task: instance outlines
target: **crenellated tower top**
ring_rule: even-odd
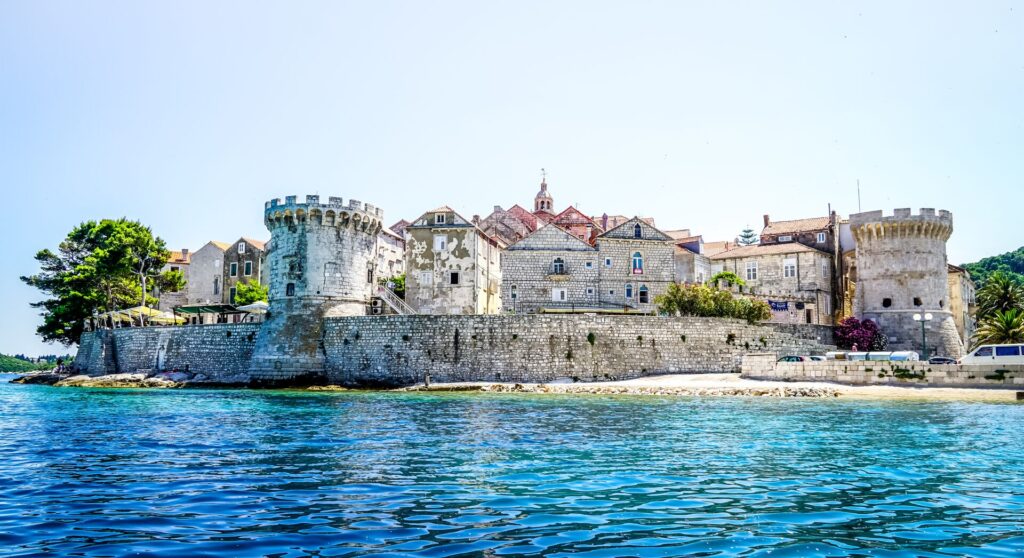
[[[902,238],[919,237],[945,241],[950,237],[953,231],[952,213],[946,210],[937,211],[933,208],[922,208],[918,214],[912,214],[911,208],[897,208],[892,215],[887,216],[880,210],[852,214],[849,219],[852,233],[858,242],[883,238]]]
[[[376,235],[383,227],[383,210],[371,204],[352,199],[346,205],[341,197],[329,197],[327,203],[321,203],[319,195],[307,195],[304,202],[298,202],[298,196],[285,196],[283,203],[279,197],[265,202],[265,224],[271,231],[282,226],[292,226],[303,223],[351,230]]]

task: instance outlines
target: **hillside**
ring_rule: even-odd
[[[24,372],[28,371],[53,368],[54,364],[44,363],[38,364],[29,362],[10,356],[0,354],[0,373],[11,372]]]
[[[1017,278],[1020,282],[1024,284],[1024,246],[1014,251],[982,259],[977,262],[960,265],[968,270],[979,290],[991,274],[996,271],[1003,271]]]

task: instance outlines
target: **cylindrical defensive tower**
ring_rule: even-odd
[[[304,203],[298,203],[295,195],[265,203],[265,223],[271,234],[266,263],[269,270],[269,313],[258,334],[250,368],[251,381],[256,384],[295,383],[297,378],[307,377],[312,382],[324,376],[324,355],[322,333],[323,317],[365,314],[373,292],[376,238],[382,227],[383,211],[371,205],[353,199],[345,206],[341,198],[331,196],[326,204],[321,203],[318,195],[308,195]]]
[[[928,354],[958,357],[963,354],[963,348],[951,313],[948,299],[946,242],[953,232],[952,214],[948,211],[925,208],[914,216],[908,208],[895,209],[893,216],[884,216],[881,210],[850,215],[850,226],[856,242],[857,275],[854,312],[857,316],[874,320],[889,338],[891,349],[923,351],[921,322],[913,319],[915,314],[931,314],[932,320],[926,322]]]

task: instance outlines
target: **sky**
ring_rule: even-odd
[[[661,229],[689,228],[709,241],[734,238],[747,225],[759,231],[764,213],[777,220],[880,209],[934,207],[953,211],[955,231],[947,247],[951,263],[964,263],[1024,246],[1024,5],[1018,2],[528,2],[50,2],[0,1],[0,183],[7,207],[0,222],[0,294],[5,305],[0,327],[0,352],[35,354],[63,351],[60,345],[43,345],[34,332],[41,319],[29,304],[43,296],[17,279],[37,271],[34,252],[55,246],[83,220],[128,216],[148,225],[173,248],[199,249],[206,241],[270,237],[262,223],[263,201],[292,194],[350,197],[382,207],[388,224],[446,204],[468,217],[517,203],[530,208],[544,167],[557,210],[573,203],[584,212],[652,216]]]

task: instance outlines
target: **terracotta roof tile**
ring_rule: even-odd
[[[829,254],[822,251],[799,243],[791,242],[789,243],[740,246],[711,255],[710,259],[716,260],[779,254],[798,253],[803,253],[810,252],[825,255]]]
[[[821,230],[828,227],[829,223],[829,217],[819,217],[793,220],[783,221],[771,222],[763,229],[762,234],[782,234]]]

